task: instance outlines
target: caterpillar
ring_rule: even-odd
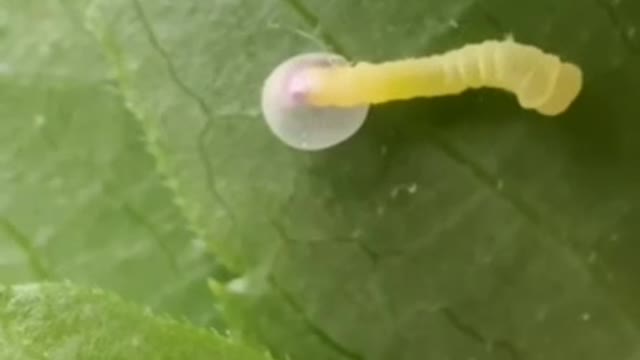
[[[418,97],[428,97],[458,94],[470,88],[490,87],[505,90],[515,94],[520,105],[526,109],[533,109],[544,115],[553,116],[564,112],[577,96],[582,86],[582,72],[575,64],[562,62],[557,56],[546,53],[534,46],[520,44],[508,39],[501,41],[492,40],[470,45],[438,55],[422,58],[400,60],[377,64],[362,62],[350,67],[319,68],[309,69],[307,73],[308,81],[313,87],[308,96],[309,103],[318,106],[349,106],[366,103],[373,104]]]
[[[353,135],[362,124],[369,105],[420,97],[431,97],[460,94],[465,91],[484,87],[500,89],[514,94],[522,108],[534,110],[545,116],[556,116],[566,111],[580,93],[583,83],[583,75],[581,69],[573,63],[563,61],[557,56],[543,51],[537,47],[519,43],[510,38],[503,40],[490,40],[465,46],[442,54],[377,63],[363,62],[350,64],[343,58],[333,54],[308,54],[292,58],[282,64],[270,75],[263,89],[263,112],[274,133],[293,146],[309,150],[320,149],[334,145]],[[304,140],[291,140],[303,134]]]

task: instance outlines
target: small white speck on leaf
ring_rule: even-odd
[[[165,180],[165,186],[170,189],[172,190],[176,190],[179,188],[179,184],[178,181],[174,178],[167,178],[169,179]]]
[[[180,208],[184,208],[186,205],[186,201],[183,197],[179,196],[175,196],[177,197],[174,197],[174,201],[175,205],[179,207]]]
[[[135,71],[141,68],[142,65],[140,61],[130,61],[128,64],[128,66],[130,71]]]
[[[90,291],[92,295],[97,296],[101,296],[105,295],[105,291],[103,289],[97,288],[92,288]]]
[[[452,19],[449,22],[449,26],[452,28],[456,29],[459,28],[459,24],[456,20]]]
[[[248,280],[243,277],[242,277],[234,279],[227,284],[227,289],[230,293],[241,294],[249,292],[250,285]]]
[[[545,307],[539,309],[536,314],[536,319],[538,322],[542,322],[546,320],[548,313],[548,309],[545,305]]]
[[[484,265],[488,265],[492,263],[494,259],[492,255],[488,254],[486,254],[479,257],[478,260],[479,263]]]
[[[327,46],[323,42],[318,36],[304,30],[284,25],[275,21],[271,20],[267,23],[266,28],[281,31],[288,32],[296,35],[302,38],[310,41],[324,50]]]
[[[134,348],[140,346],[141,341],[140,340],[138,336],[134,336],[131,340],[131,344]]]
[[[611,272],[607,272],[606,277],[608,281],[613,281],[615,279],[615,275]]]
[[[207,247],[207,243],[203,240],[199,238],[196,238],[191,241],[191,245],[193,248],[194,249],[200,251],[205,250]]]
[[[49,44],[41,44],[37,49],[38,52],[40,56],[47,56],[51,53],[52,49],[51,45]]]
[[[496,184],[496,188],[499,190],[503,190],[504,186],[504,182],[501,178],[500,180],[498,180]]]
[[[4,63],[0,63],[0,75],[10,75],[13,71],[12,67],[8,64]]]
[[[62,187],[64,183],[64,179],[58,176],[52,178],[48,183],[49,186],[54,189],[58,189]]]
[[[581,320],[584,321],[589,321],[591,318],[591,314],[587,312],[586,312],[581,315]]]
[[[44,126],[45,125],[47,120],[45,116],[41,114],[39,114],[34,117],[34,125],[36,128],[40,128]]]
[[[418,190],[418,184],[417,183],[413,183],[409,184],[404,184],[398,185],[391,189],[390,196],[393,199],[397,198],[401,191],[405,191],[409,194],[415,194]]]

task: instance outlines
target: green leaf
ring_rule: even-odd
[[[114,290],[128,298],[201,324],[210,323],[216,315],[205,285],[206,278],[218,270],[216,264],[208,254],[203,241],[187,231],[180,213],[172,202],[172,194],[164,186],[155,170],[154,161],[145,148],[139,125],[124,106],[102,54],[82,24],[82,4],[38,1],[7,0],[0,7],[0,173],[0,282],[7,284],[44,280],[70,279],[80,283]]]
[[[94,360],[143,359],[183,359],[266,360],[271,358],[237,341],[207,330],[195,328],[167,317],[155,315],[147,309],[126,302],[114,295],[101,290],[82,288],[67,284],[33,284],[0,288],[0,356],[4,359],[20,360],[43,359],[90,359]]]
[[[214,286],[227,300],[224,311],[235,326],[294,359],[403,359],[446,358],[477,359],[626,359],[638,355],[640,288],[635,280],[640,192],[640,149],[637,99],[640,94],[638,63],[640,8],[634,0],[576,2],[572,0],[509,1],[449,0],[420,1],[258,0],[232,1],[96,0],[86,15],[89,26],[112,62],[127,102],[154,144],[153,153],[172,185],[193,228],[209,241],[213,250],[240,275],[233,282]],[[300,153],[284,146],[270,134],[258,111],[261,82],[278,62],[304,51],[330,49],[359,60],[385,60],[452,49],[469,42],[503,37],[509,34],[580,64],[586,77],[583,95],[566,115],[549,120],[519,108],[510,95],[484,90],[447,98],[410,101],[374,108],[362,131],[345,144],[321,153]]]

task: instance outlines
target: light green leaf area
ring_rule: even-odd
[[[267,360],[269,356],[208,330],[196,328],[163,316],[156,315],[140,306],[133,305],[108,292],[69,285],[44,283],[0,288],[0,357],[4,359],[21,360],[62,359],[122,360],[129,359],[162,359],[171,360],[184,359]]]
[[[638,67],[640,7],[636,1],[510,0],[353,1],[335,0],[197,0],[186,2],[163,0],[95,0],[86,12],[86,22],[110,61],[130,109],[142,125],[159,169],[168,181],[189,224],[239,276],[230,283],[213,283],[230,324],[247,336],[266,343],[279,355],[298,359],[631,359],[639,357],[640,289],[636,281],[640,207],[640,112],[637,107],[640,79]],[[323,153],[306,153],[289,149],[270,134],[260,115],[259,98],[262,81],[280,61],[302,52],[330,49],[360,60],[383,60],[430,53],[509,34],[579,64],[585,72],[584,92],[569,112],[552,120],[519,108],[513,96],[485,89],[455,97],[407,101],[374,108],[363,130],[347,142]]]
[[[89,33],[83,28],[81,6],[56,2],[8,0],[0,8],[0,283],[10,284],[34,281],[67,279],[116,291],[127,298],[199,323],[210,323],[214,313],[205,280],[215,271],[215,263],[207,254],[206,245],[187,231],[182,217],[172,202],[172,194],[163,186],[154,166],[154,161],[145,148],[139,125],[125,108],[102,55]]]

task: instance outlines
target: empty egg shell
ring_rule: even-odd
[[[336,145],[349,138],[357,132],[364,123],[369,109],[368,105],[349,107],[319,107],[310,105],[305,101],[305,96],[313,87],[305,78],[305,69],[316,67],[347,66],[348,62],[343,57],[328,53],[311,53],[296,56],[288,59],[275,68],[264,83],[261,103],[263,115],[271,131],[284,143],[296,149],[312,151],[325,149]]]

